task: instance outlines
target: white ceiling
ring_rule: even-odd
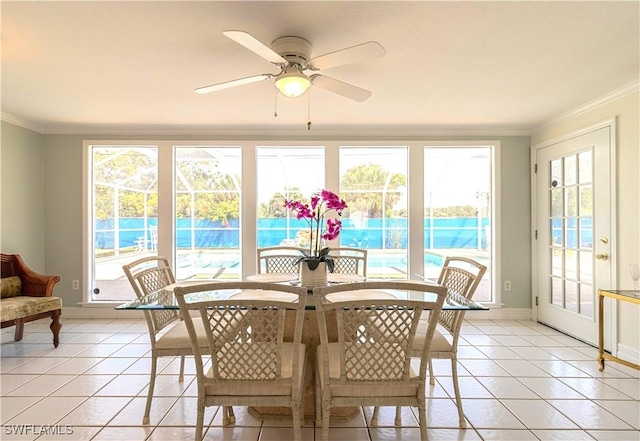
[[[2,118],[47,133],[196,133],[234,131],[306,131],[308,97],[294,99],[278,97],[278,117],[274,117],[275,94],[272,79],[205,95],[193,93],[197,87],[262,73],[277,73],[278,69],[257,55],[222,35],[223,30],[245,30],[267,45],[279,36],[292,35],[306,38],[314,45],[312,57],[372,40],[385,46],[385,57],[325,70],[324,74],[372,91],[373,95],[362,104],[320,89],[312,89],[310,107],[313,130],[408,131],[449,131],[460,130],[508,133],[528,133],[536,127],[615,91],[637,88],[640,68],[639,2],[635,1],[421,2],[417,1],[233,2],[198,1],[78,2],[2,1]]]

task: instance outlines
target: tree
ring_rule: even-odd
[[[399,173],[391,174],[380,165],[371,163],[356,166],[347,170],[342,178],[340,185],[341,195],[348,204],[348,213],[360,212],[369,218],[376,218],[383,217],[382,209],[384,196],[385,217],[392,217],[400,214],[393,208],[401,199],[406,183],[406,176]]]
[[[308,196],[301,195],[299,188],[285,189],[285,193],[278,192],[274,193],[270,200],[262,203],[258,208],[258,218],[282,218],[287,216],[287,210],[284,206],[284,200],[295,200],[304,201]]]
[[[219,220],[226,223],[239,217],[240,207],[239,195],[237,189],[241,184],[240,177],[222,173],[219,169],[219,160],[212,159],[194,161],[190,160],[178,161],[177,166],[179,177],[177,186],[178,194],[176,202],[176,216],[180,218],[194,217],[202,219]]]

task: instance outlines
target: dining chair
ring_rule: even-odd
[[[466,424],[459,387],[457,369],[457,350],[459,337],[465,314],[465,310],[443,310],[439,317],[438,321],[441,328],[437,329],[431,345],[428,362],[430,384],[434,386],[435,382],[432,359],[451,359],[452,380],[459,419],[459,428],[466,428]],[[459,298],[472,299],[486,271],[487,267],[472,259],[462,257],[450,256],[445,259],[437,283],[447,289],[447,295],[445,302]],[[414,344],[414,357],[420,357],[423,340],[427,334],[428,326],[426,322],[420,321]],[[395,425],[401,425],[401,410],[396,408]],[[375,407],[371,425],[377,425],[378,408]],[[446,336],[439,330],[444,328]]]
[[[299,270],[298,260],[304,250],[303,248],[290,246],[277,246],[275,247],[266,247],[257,249],[257,261],[258,273],[267,273],[290,274],[297,275]]]
[[[446,292],[444,287],[417,281],[374,281],[316,287],[313,291],[320,335],[320,343],[317,354],[316,389],[316,423],[322,426],[322,440],[328,441],[331,409],[335,407],[362,406],[418,406],[421,441],[427,440],[425,389],[428,356]],[[384,290],[389,289],[428,293],[433,294],[433,300],[428,301],[379,298],[362,299],[357,291]],[[421,340],[423,345],[419,368],[416,372],[411,365],[415,336],[421,318],[428,311],[428,325],[426,337]],[[354,294],[353,300],[346,299],[336,302],[327,301],[325,297],[348,291]],[[338,334],[330,339],[330,334]]]
[[[245,281],[213,283],[194,286],[175,287],[174,292],[192,342],[195,362],[198,395],[195,439],[199,441],[202,437],[205,408],[213,405],[224,406],[240,405],[247,406],[274,406],[291,407],[293,416],[293,436],[296,441],[301,439],[301,418],[304,414],[303,385],[306,355],[305,345],[301,343],[307,288],[279,284]],[[222,300],[198,300],[198,292],[215,290],[243,290],[252,292],[251,299],[244,296],[232,297]],[[207,348],[200,347],[199,336],[191,312],[195,312],[205,326],[207,341]],[[285,314],[290,324],[293,315],[294,331],[292,341],[285,341]],[[295,295],[296,301],[279,301],[272,298],[273,291],[284,294]],[[261,291],[270,296],[270,300],[261,299]],[[204,366],[208,360],[212,361],[206,372]]]
[[[178,381],[182,382],[184,378],[184,370],[185,356],[193,355],[192,344],[185,325],[178,310],[160,309],[147,310],[143,310],[148,328],[151,346],[151,366],[150,379],[145,410],[143,418],[143,424],[148,424],[157,371],[157,358],[162,357],[180,357],[180,367]],[[161,290],[175,283],[175,278],[167,258],[162,256],[149,256],[137,260],[122,267],[138,299],[149,295],[164,296],[172,296],[171,292]],[[236,421],[231,407],[224,409],[223,425],[227,425]],[[201,322],[196,324],[198,331],[201,346],[206,347],[208,342]]]
[[[329,255],[334,259],[334,273],[341,274],[353,274],[360,275],[366,278],[367,266],[367,249],[343,247],[339,247],[330,249]]]

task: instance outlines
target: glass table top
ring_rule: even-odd
[[[220,300],[226,300],[232,298],[254,298],[264,300],[275,300],[286,301],[295,297],[291,294],[275,290],[237,289],[225,289],[223,290],[211,290],[195,292],[184,296],[187,303],[199,301]],[[327,295],[327,301],[344,301],[353,300],[398,298],[399,299],[435,301],[436,294],[414,291],[383,289],[364,289],[366,290],[348,291]],[[116,307],[117,310],[143,310],[166,309],[179,309],[173,290],[177,286],[194,285],[194,282],[178,282],[141,298],[127,302]],[[481,304],[457,295],[449,294],[443,305],[443,310],[486,310],[490,309]],[[315,305],[310,298],[306,305],[306,310],[315,310]]]

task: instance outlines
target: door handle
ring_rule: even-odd
[[[605,261],[609,259],[609,255],[606,253],[599,253],[595,255],[595,258],[598,260],[605,260]]]

